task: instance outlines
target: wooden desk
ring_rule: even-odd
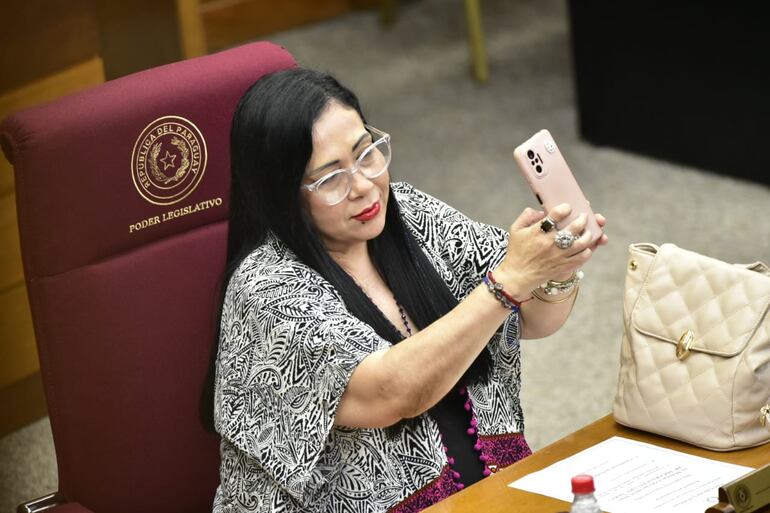
[[[728,452],[716,452],[703,449],[670,439],[627,428],[618,424],[609,415],[536,452],[530,456],[473,485],[424,511],[428,513],[474,513],[483,511],[485,513],[553,513],[569,510],[569,504],[556,499],[508,487],[509,483],[519,478],[548,466],[613,436],[619,436],[648,443],[694,455],[721,461],[757,468],[770,462],[770,444],[745,450]]]

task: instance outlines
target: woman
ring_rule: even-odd
[[[557,248],[551,228],[569,214],[569,205],[558,206],[549,216],[526,208],[507,232],[472,221],[450,207],[404,183],[390,183],[390,136],[366,124],[356,97],[328,75],[297,68],[262,77],[241,99],[232,124],[232,190],[227,272],[216,364],[215,425],[221,436],[221,483],[213,505],[216,512],[275,511],[415,512],[529,454],[519,402],[519,338],[539,338],[555,332],[566,320],[577,294],[578,270],[591,258],[592,248],[583,217],[563,228],[576,235],[567,249]]]

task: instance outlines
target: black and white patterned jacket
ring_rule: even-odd
[[[215,421],[221,437],[221,482],[214,501],[215,513],[284,511],[357,512],[414,511],[455,491],[443,483],[448,463],[435,422],[424,414],[413,428],[405,429],[393,439],[382,429],[350,429],[333,426],[335,411],[352,372],[368,354],[391,345],[347,310],[338,292],[316,272],[302,263],[274,236],[248,256],[231,278],[225,297],[216,370]],[[460,300],[478,286],[487,270],[496,268],[504,256],[508,234],[499,228],[475,222],[444,203],[402,182],[391,185],[407,226],[454,295]],[[520,370],[517,314],[512,314],[489,343],[493,364],[490,384],[470,386],[468,392],[478,424],[478,444],[493,470],[521,458],[513,436],[523,431],[523,417],[519,402]]]

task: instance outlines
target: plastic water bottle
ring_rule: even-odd
[[[602,513],[594,494],[595,489],[593,477],[589,475],[579,475],[572,478],[571,483],[574,496],[573,502],[570,509],[570,513]]]

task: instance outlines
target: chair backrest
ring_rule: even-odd
[[[18,217],[24,267],[59,469],[60,491],[68,501],[75,501],[96,512],[210,512],[218,475],[218,438],[206,432],[199,419],[199,401],[212,347],[217,304],[216,292],[225,264],[230,164],[229,140],[231,119],[239,98],[256,79],[268,72],[296,66],[291,54],[271,43],[254,43],[230,50],[137,73],[8,117],[0,127],[3,150],[14,166]]]

